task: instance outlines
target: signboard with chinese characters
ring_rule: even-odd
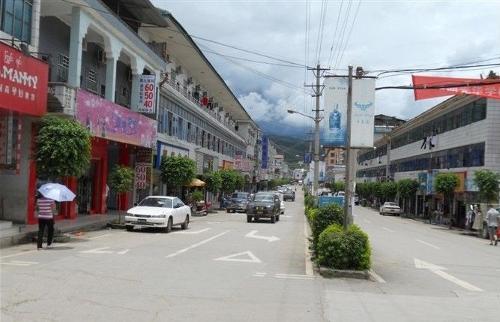
[[[347,139],[347,103],[348,81],[348,77],[329,77],[325,79],[324,100],[325,119],[323,121],[321,132],[321,144],[327,147],[345,147]],[[358,148],[366,148],[373,147],[374,134],[375,86],[375,79],[371,78],[364,78],[362,79],[353,79],[352,84],[352,102],[351,125],[351,147]]]
[[[156,142],[156,135],[157,123],[156,121],[91,93],[78,89],[77,94],[76,119],[82,124],[87,127],[93,136],[108,139],[113,141],[131,144],[138,146],[151,148],[155,146]]]
[[[150,174],[151,170],[151,163],[142,163],[138,162],[135,166],[135,183],[136,189],[141,190],[145,190],[148,186],[148,171]]]
[[[137,111],[143,113],[150,114],[154,114],[155,112],[156,92],[156,88],[155,83],[156,79],[155,75],[139,75],[139,105]]]
[[[36,116],[43,116],[46,112],[48,76],[48,64],[23,53],[12,47],[0,42],[0,108]]]
[[[267,136],[263,136],[262,139],[262,149],[261,168],[263,169],[267,169],[268,167],[268,140]]]

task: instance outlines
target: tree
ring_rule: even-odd
[[[403,210],[407,209],[406,208],[406,200],[414,197],[419,187],[419,182],[413,179],[403,179],[397,182],[397,189],[399,194],[403,199]]]
[[[219,171],[222,179],[222,191],[226,193],[231,193],[235,191],[238,187],[241,182],[238,176],[242,176],[239,173],[234,170],[228,169],[224,169]]]
[[[78,177],[84,174],[89,167],[91,155],[91,137],[89,131],[75,120],[51,116],[42,117],[41,125],[36,140],[37,149],[36,156],[37,172],[40,177],[54,179],[61,177],[74,176]]]
[[[384,200],[385,201],[390,200],[388,201],[393,201],[397,194],[397,185],[395,182],[391,181],[385,181],[387,182],[382,182],[380,185],[381,194]]]
[[[205,175],[204,180],[206,184],[206,189],[211,192],[215,194],[216,193],[221,189],[222,185],[222,179],[221,175],[219,171],[214,171],[216,172],[210,172],[206,174]]]
[[[345,183],[342,181],[337,181],[329,184],[328,186],[332,192],[346,191],[345,190]]]
[[[161,178],[163,182],[167,184],[168,189],[174,190],[178,193],[181,188],[185,185],[190,183],[193,178],[195,178],[196,171],[196,167],[195,162],[187,157],[181,156],[172,156],[170,157],[163,157],[161,163],[160,167],[161,173]]]
[[[475,183],[479,189],[479,194],[482,201],[489,203],[497,203],[499,196],[499,185],[500,175],[490,170],[479,170],[474,173],[474,177],[473,179]]]
[[[458,176],[453,173],[439,173],[435,179],[435,190],[440,193],[442,193],[445,199],[445,204],[450,215],[450,219],[451,219],[451,208],[453,197],[454,191],[459,184],[459,180]],[[452,225],[452,221],[450,220],[450,227]]]
[[[119,209],[120,209],[121,199],[121,195],[132,190],[134,182],[134,171],[130,167],[118,165],[114,167],[109,176],[108,182],[111,189],[117,192]],[[119,212],[119,223],[121,223],[121,212]]]

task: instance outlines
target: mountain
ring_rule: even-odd
[[[258,124],[262,131],[267,135],[274,135],[282,137],[291,137],[300,139],[305,140],[308,138],[306,133],[310,131],[310,127],[295,126],[291,126],[287,124],[281,122],[271,121],[259,121]]]
[[[292,169],[299,167],[298,162],[303,160],[304,154],[308,148],[308,143],[305,138],[300,138],[289,136],[275,135],[268,135],[269,139],[276,147],[279,153],[284,154],[285,158],[285,161],[289,166]]]

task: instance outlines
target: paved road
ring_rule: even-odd
[[[487,241],[467,236],[438,227],[399,217],[384,217],[367,208],[355,207],[355,221],[369,234],[373,249],[373,268],[378,281],[346,279],[324,279],[313,274],[307,260],[304,234],[303,197],[298,193],[296,202],[287,204],[286,215],[277,223],[246,223],[245,215],[220,213],[194,219],[189,230],[167,234],[152,232],[132,232],[106,230],[85,234],[69,243],[56,245],[55,249],[37,252],[34,245],[24,245],[2,250],[0,257],[1,279],[1,321],[268,321],[500,321],[500,247],[489,246]]]
[[[381,216],[373,210],[361,207],[354,207],[354,220],[369,234],[373,250],[373,269],[379,278],[377,283],[342,279],[326,281],[324,295],[327,304],[326,315],[329,319],[342,321],[500,321],[500,246],[490,246],[488,241],[436,226],[398,217]]]
[[[1,256],[1,321],[237,321],[323,321],[322,313],[320,283],[312,274],[311,264],[307,266],[302,194],[294,202],[286,202],[286,213],[278,223],[246,223],[246,215],[220,213],[194,219],[187,231],[178,230],[169,234],[150,232],[132,232],[109,230],[90,233],[73,242],[57,245],[53,250],[33,251],[34,245],[19,246],[3,250]],[[263,238],[273,236],[280,240],[270,241]]]

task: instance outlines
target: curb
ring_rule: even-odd
[[[370,274],[368,270],[359,271],[357,270],[347,270],[333,269],[321,266],[319,268],[319,272],[322,277],[329,278],[345,278],[362,279],[369,280],[370,278]]]

